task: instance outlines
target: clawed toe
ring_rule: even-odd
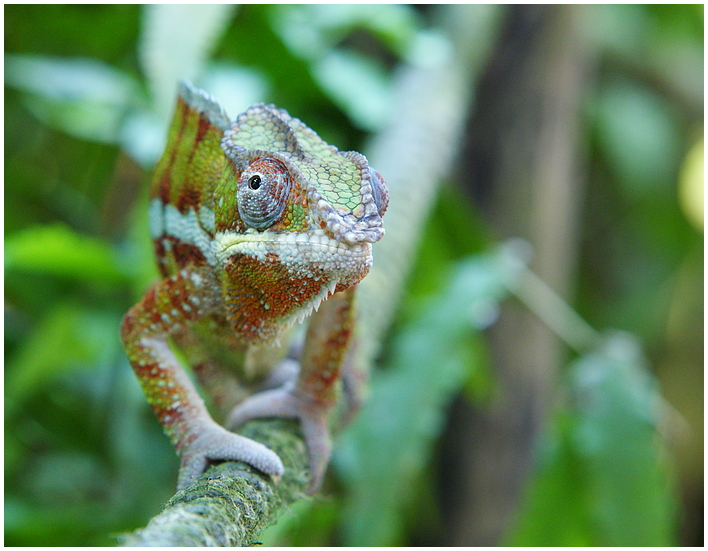
[[[211,461],[242,461],[264,473],[270,475],[277,482],[284,472],[283,464],[277,454],[262,444],[251,439],[231,432],[214,423],[214,426],[202,427],[197,436],[180,450],[181,463],[178,481],[178,490],[183,489],[195,481],[198,476],[202,474]]]
[[[251,396],[234,409],[228,417],[227,426],[232,429],[256,418],[281,417],[299,419],[303,435],[308,451],[310,471],[311,475],[308,493],[313,494],[317,492],[321,485],[331,453],[331,446],[327,414],[327,408],[319,407],[315,403],[301,399],[289,390],[281,388],[262,392]]]

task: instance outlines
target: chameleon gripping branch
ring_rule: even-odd
[[[441,27],[452,36],[459,55],[455,63],[437,68],[408,66],[395,80],[395,88],[401,98],[389,129],[381,134],[369,150],[389,180],[393,178],[396,193],[392,200],[393,209],[387,216],[388,236],[377,244],[377,261],[371,274],[360,286],[361,315],[357,354],[368,364],[377,353],[379,340],[392,316],[405,274],[412,258],[416,240],[441,177],[450,166],[450,160],[457,149],[457,136],[475,88],[474,84],[495,41],[501,10],[491,6],[452,5],[439,7],[435,12],[443,16]],[[244,428],[243,435],[255,436],[281,457],[286,471],[278,484],[249,470],[242,476],[250,482],[259,481],[268,486],[257,493],[244,493],[235,488],[221,491],[211,501],[212,491],[201,482],[211,478],[210,484],[220,484],[214,477],[215,471],[232,473],[234,462],[212,466],[197,482],[175,496],[148,526],[123,540],[123,545],[241,545],[257,543],[261,529],[278,518],[287,504],[300,497],[308,484],[303,473],[308,460],[302,441],[293,433],[294,421],[250,421]],[[228,413],[230,404],[219,392],[229,386],[228,381],[201,375],[202,385],[207,378],[214,403]],[[204,102],[209,119],[216,126],[224,120],[223,129],[229,126],[228,120],[220,108],[212,108],[214,102]],[[214,507],[247,511],[242,516],[226,511],[218,512],[221,520],[234,519],[230,525],[212,523],[208,517],[216,512]],[[273,507],[261,508],[263,491],[271,495],[269,488],[278,493],[281,501],[265,499],[265,503],[281,503]],[[175,515],[174,509],[188,508],[188,515]],[[190,363],[201,366],[198,355],[193,354]],[[179,530],[190,533],[189,537],[176,537]],[[205,363],[197,373],[208,371],[209,364]]]
[[[150,190],[149,225],[161,278],[125,316],[120,332],[126,352],[150,405],[181,459],[177,489],[187,488],[212,462],[242,461],[277,482],[286,472],[280,456],[261,443],[230,431],[254,418],[297,418],[307,446],[310,477],[308,493],[318,491],[331,453],[327,415],[336,402],[336,391],[352,337],[354,288],[372,266],[371,245],[383,236],[382,218],[389,199],[384,180],[358,152],[339,152],[298,119],[272,105],[257,104],[230,121],[218,102],[206,92],[182,83],[164,154],[153,173]],[[241,383],[255,390],[267,382],[269,372],[292,362],[286,358],[288,329],[311,315],[314,320],[306,336],[297,377],[281,386],[243,397],[247,392],[229,392]],[[203,388],[210,394],[217,413],[215,421],[169,344],[170,340],[182,351]]]
[[[306,448],[295,427],[296,422],[291,420],[259,420],[248,423],[243,430],[244,435],[257,438],[280,456],[286,469],[283,477],[277,484],[268,478],[260,476],[252,468],[242,463],[228,462],[212,466],[189,487],[179,492],[165,504],[164,510],[150,521],[146,527],[120,537],[120,545],[129,547],[242,546],[257,544],[261,531],[281,515],[287,505],[302,497],[309,483],[305,475],[308,460]]]

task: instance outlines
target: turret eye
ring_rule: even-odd
[[[251,176],[248,180],[248,187],[252,190],[257,190],[261,185],[261,178],[258,174]]]
[[[285,209],[292,185],[292,180],[286,166],[280,161],[272,158],[259,158],[250,164],[244,171],[239,180],[237,191],[237,201],[239,214],[246,226],[261,231],[266,230],[279,220]]]

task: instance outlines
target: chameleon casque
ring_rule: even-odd
[[[215,460],[241,460],[277,479],[284,473],[280,457],[262,444],[229,431],[251,419],[265,417],[298,418],[308,448],[310,468],[310,494],[318,491],[331,453],[327,416],[337,399],[337,387],[352,339],[354,317],[353,300],[355,285],[367,274],[372,262],[372,244],[383,236],[382,220],[389,194],[382,178],[359,152],[340,152],[296,118],[272,105],[255,104],[231,122],[215,98],[187,83],[182,83],[164,154],[155,168],[150,187],[149,227],[162,277],[124,317],[120,333],[129,359],[149,403],[181,459],[178,488],[185,488]],[[283,344],[288,329],[314,312],[299,352],[299,366],[281,386],[246,395],[243,380],[252,387],[267,382],[269,372],[286,372],[296,364],[286,357],[289,348]],[[174,352],[179,350],[212,400],[213,410],[224,426],[215,421]]]

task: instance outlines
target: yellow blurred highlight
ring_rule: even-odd
[[[702,137],[689,151],[685,158],[679,175],[678,190],[680,204],[687,218],[699,231],[703,232],[704,222],[704,140]]]

